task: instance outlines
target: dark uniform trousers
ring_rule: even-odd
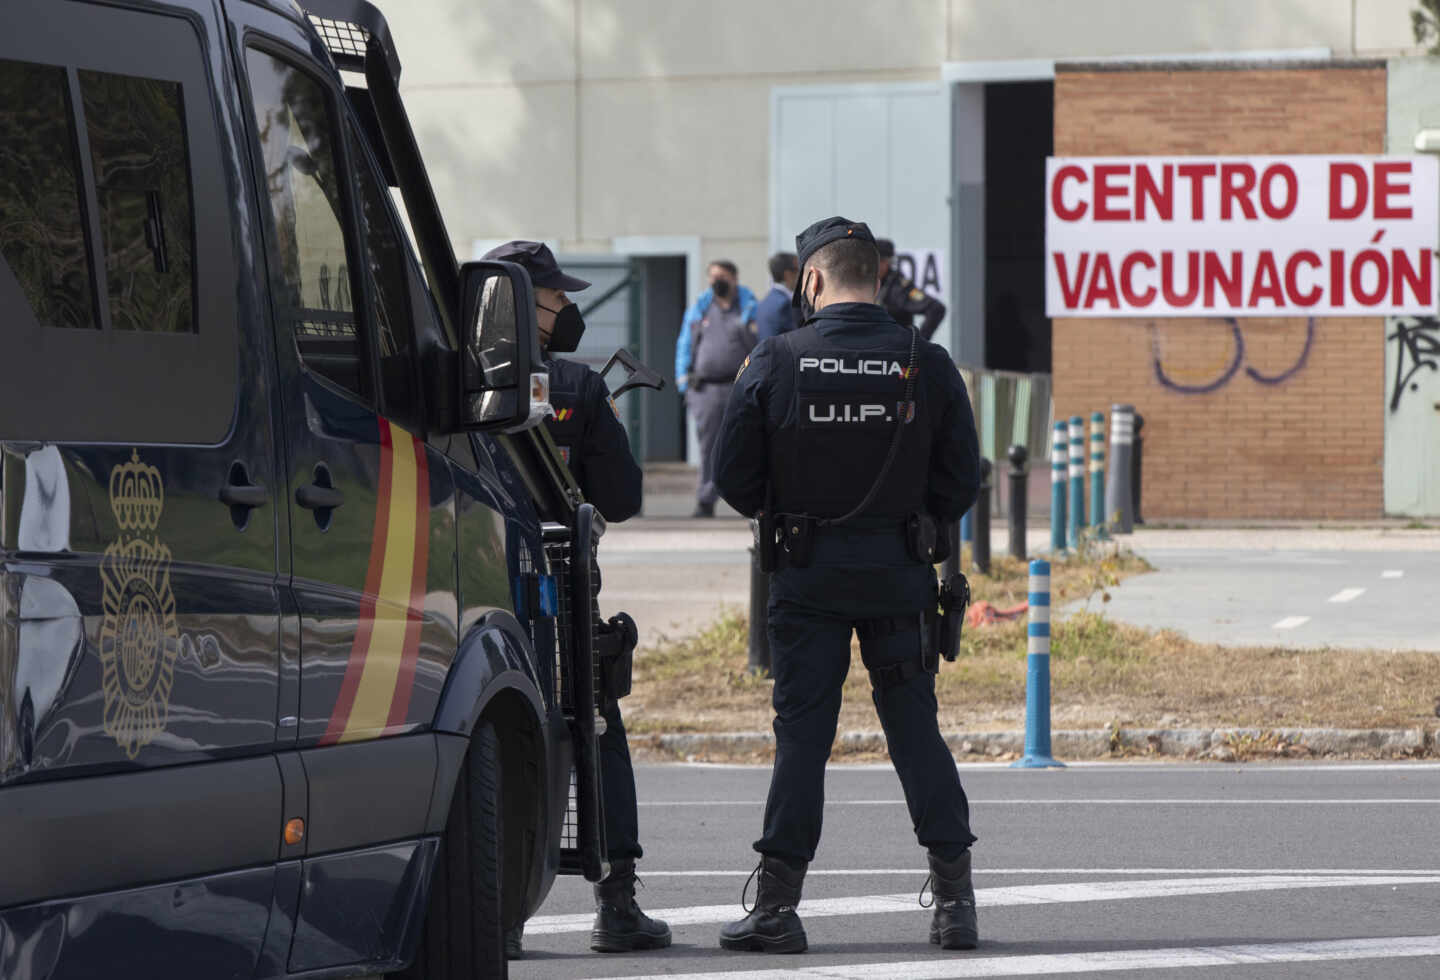
[[[858,632],[864,666],[871,670],[920,659],[922,603],[935,592],[933,568],[910,560],[900,532],[822,528],[817,533],[813,563],[804,569],[786,567],[783,560],[771,579],[769,626],[774,692],[776,755],[761,837],[753,846],[763,854],[811,862],[821,834],[825,769],[836,733],[844,683],[850,664],[850,634]],[[872,689],[872,696],[920,845],[951,861],[977,840],[970,831],[968,805],[954,761],[938,729],[934,676],[921,670],[895,686]]]
[[[618,701],[610,701],[602,706],[601,715],[606,723],[606,731],[597,738],[600,756],[602,795],[608,859],[612,862],[624,859],[640,859],[644,854],[639,842],[638,815],[635,783],[626,734]]]

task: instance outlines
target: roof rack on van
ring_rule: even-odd
[[[385,18],[376,7],[364,0],[303,0],[302,5],[309,19],[338,67],[346,71],[364,73],[368,42],[373,38],[382,49],[392,79],[397,85],[401,72],[401,65]]]

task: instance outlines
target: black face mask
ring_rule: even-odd
[[[731,286],[729,281],[725,279],[720,279],[713,282],[711,287],[716,298],[723,300],[728,298],[731,293]]]
[[[585,330],[585,323],[577,305],[572,303],[556,311],[543,306],[539,308],[555,314],[555,321],[546,349],[552,353],[568,353],[576,350]]]

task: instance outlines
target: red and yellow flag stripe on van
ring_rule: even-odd
[[[398,425],[380,419],[380,479],[368,569],[356,633],[337,702],[321,744],[345,742],[387,734],[403,726],[408,711],[423,620],[429,537],[429,480],[425,446]]]

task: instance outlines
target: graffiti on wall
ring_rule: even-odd
[[[1389,406],[1391,414],[1396,411],[1406,390],[1418,391],[1419,385],[1412,380],[1423,369],[1440,372],[1440,320],[1433,316],[1409,318],[1398,318],[1394,320],[1395,332],[1387,336],[1387,342],[1394,342],[1396,346],[1396,374]]]
[[[1224,362],[1218,365],[1215,377],[1196,381],[1177,378],[1165,368],[1161,341],[1157,324],[1152,321],[1148,324],[1154,373],[1157,380],[1165,389],[1188,395],[1208,394],[1220,390],[1230,383],[1243,368],[1245,374],[1258,383],[1269,386],[1277,386],[1291,379],[1304,368],[1316,336],[1316,318],[1307,319],[1304,345],[1293,364],[1277,374],[1266,374],[1247,364],[1244,332],[1236,318],[1228,317],[1211,322],[1222,323],[1230,328],[1232,353]]]

